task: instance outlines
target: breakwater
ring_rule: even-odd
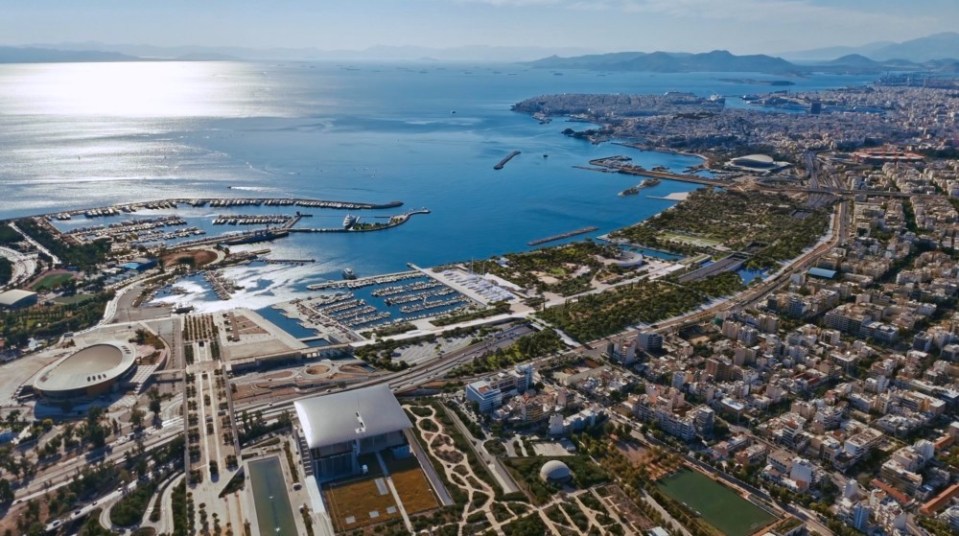
[[[593,226],[586,227],[563,233],[527,242],[528,246],[535,246],[576,236],[596,231],[599,227]]]
[[[52,219],[63,221],[69,220],[76,216],[83,216],[89,218],[118,216],[124,213],[132,213],[144,210],[166,210],[177,209],[182,205],[196,208],[208,206],[214,208],[274,206],[291,206],[348,210],[377,210],[401,207],[404,203],[400,200],[383,203],[325,200],[306,198],[234,198],[174,198],[158,200],[116,204],[105,207],[87,208],[44,214],[42,216]]]
[[[522,151],[514,150],[501,160],[494,166],[494,170],[500,170],[512,159],[522,153],[520,152]]]

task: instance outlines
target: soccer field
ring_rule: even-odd
[[[681,502],[697,512],[708,523],[728,536],[749,536],[777,519],[771,514],[744,499],[729,488],[696,471],[683,469],[659,481],[658,485],[668,496]]]

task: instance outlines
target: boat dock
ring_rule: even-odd
[[[225,301],[230,299],[234,291],[238,290],[238,288],[234,282],[226,280],[219,272],[211,271],[204,271],[204,277],[210,284],[214,292],[220,300],[224,300]]]
[[[414,215],[432,213],[429,209],[424,208],[422,209],[412,210],[405,213],[389,217],[388,222],[384,223],[379,222],[370,224],[362,223],[357,223],[350,227],[320,228],[299,228],[287,227],[288,231],[298,233],[346,233],[367,232],[384,230],[399,226],[407,222]]]
[[[494,170],[499,170],[503,169],[506,164],[512,159],[522,153],[520,152],[522,151],[514,150],[501,160],[494,166]]]
[[[576,236],[596,231],[599,228],[595,226],[589,226],[564,233],[535,240],[528,242],[528,246],[535,246]]]
[[[311,215],[298,213],[294,216],[286,215],[241,215],[233,214],[219,215],[214,218],[213,225],[277,225],[289,228],[297,221],[303,217],[310,217]]]
[[[311,263],[315,263],[317,261],[314,259],[263,259],[263,262],[270,264],[300,265]]]
[[[355,289],[373,285],[390,283],[422,277],[424,275],[417,271],[410,271],[405,272],[360,278],[352,280],[346,280],[338,281],[336,280],[313,284],[306,286],[310,290],[347,289]]]
[[[378,297],[388,297],[415,291],[426,290],[437,287],[442,285],[438,281],[432,280],[428,280],[402,285],[385,287],[380,289],[377,289],[372,292],[372,295]]]

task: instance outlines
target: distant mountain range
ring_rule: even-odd
[[[959,73],[959,55],[959,32],[937,34],[900,43],[879,42],[859,47],[833,47],[785,54],[786,58],[760,54],[736,55],[724,50],[701,53],[661,52],[621,52],[598,54],[575,48],[467,46],[440,49],[404,46],[377,46],[361,50],[323,50],[315,48],[278,48],[262,49],[222,46],[187,46],[167,47],[125,44],[113,45],[94,42],[43,44],[26,47],[0,47],[0,63],[171,60],[204,61],[227,60],[276,61],[328,61],[349,62],[380,61],[525,63],[531,67],[558,69],[582,69],[612,71],[759,73],[787,76],[798,76],[816,72],[855,74],[876,74],[892,71],[933,71]]]
[[[641,52],[626,52],[580,56],[565,58],[553,56],[528,63],[534,67],[560,69],[583,69],[617,71],[680,72],[759,72],[773,74],[801,74],[804,69],[783,59],[764,55],[737,56],[726,51],[719,50],[701,54],[658,52],[647,53]]]
[[[660,52],[647,53],[639,52],[626,52],[566,57],[553,56],[527,63],[533,67],[555,69],[581,69],[611,71],[637,71],[671,73],[695,72],[746,73],[750,72],[789,76],[816,73],[859,74],[877,74],[892,71],[932,71],[959,72],[959,60],[938,60],[919,63],[902,60],[877,61],[858,54],[850,54],[830,61],[814,63],[793,63],[781,58],[765,55],[734,55],[727,51],[719,50],[700,54]]]
[[[138,58],[120,53],[95,50],[80,50],[70,51],[30,47],[6,47],[0,46],[0,63],[39,63],[62,62],[105,62],[138,60]]]
[[[886,41],[876,42],[856,47],[832,47],[786,53],[781,56],[794,61],[821,61],[833,58],[855,54],[879,61],[902,60],[920,63],[938,60],[959,58],[959,33],[953,32],[945,32],[898,43]]]
[[[304,61],[389,61],[448,62],[469,61],[500,62],[504,63],[533,60],[549,54],[575,55],[591,52],[587,49],[568,47],[562,48],[528,47],[468,46],[446,48],[435,48],[404,46],[376,46],[361,50],[324,50],[316,48],[268,48],[262,49],[226,46],[162,46],[127,44],[107,44],[95,42],[38,44],[34,48],[46,50],[51,58],[61,53],[66,58],[77,52],[90,53],[110,53],[122,55],[130,59],[185,60],[199,60]],[[30,50],[11,47],[11,50]],[[83,61],[66,59],[62,61]]]

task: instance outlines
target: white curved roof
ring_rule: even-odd
[[[125,342],[111,341],[85,347],[45,368],[34,383],[35,388],[44,391],[65,391],[90,387],[120,377],[135,364],[136,355],[133,349]]]
[[[540,471],[540,477],[544,480],[564,480],[570,478],[572,475],[571,471],[566,464],[558,460],[550,460],[543,465]]]
[[[742,156],[734,159],[734,161],[740,162],[741,161],[746,162],[744,161],[766,164],[770,164],[774,163],[774,159],[771,156],[763,154],[752,154],[750,155]]]
[[[294,406],[308,445],[311,449],[401,430],[412,428],[412,423],[387,385],[380,385],[331,394],[295,402]]]
[[[5,292],[0,292],[0,306],[12,307],[21,301],[36,296],[34,292],[17,289],[13,289]]]

